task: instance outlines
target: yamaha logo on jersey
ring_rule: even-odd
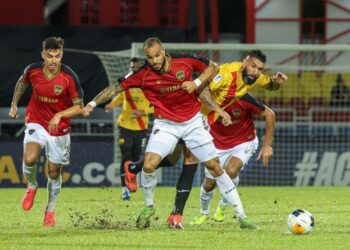
[[[241,113],[242,112],[238,109],[239,110],[232,110],[232,113],[234,117],[240,117]]]
[[[180,80],[183,81],[185,79],[185,75],[184,71],[179,71],[176,73],[176,77]]]
[[[54,87],[54,91],[56,95],[60,95],[62,93],[63,89],[64,88],[60,85],[55,85]]]

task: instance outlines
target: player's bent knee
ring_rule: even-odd
[[[49,178],[54,180],[58,178],[59,178],[60,174],[60,171],[56,170],[49,170],[48,173]]]
[[[25,165],[28,166],[34,166],[36,162],[37,158],[36,160],[36,157],[31,155],[32,156],[24,156],[23,160]]]
[[[228,174],[231,179],[236,178],[238,176],[239,170],[240,169],[226,169],[226,173]]]
[[[217,158],[215,158],[206,162],[205,163],[206,168],[208,169],[211,175],[213,175],[213,177],[217,177],[222,175],[223,173],[223,169],[221,167],[219,162]]]

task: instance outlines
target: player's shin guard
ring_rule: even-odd
[[[145,173],[142,169],[141,174],[141,186],[143,191],[144,197],[144,202],[146,207],[152,207],[154,203],[154,192],[156,185],[157,182],[155,172],[151,173]]]
[[[186,202],[189,196],[191,190],[194,177],[195,174],[198,166],[197,162],[196,164],[193,164],[183,165],[183,168],[176,187],[177,194],[176,192],[175,202],[173,210],[171,214],[181,214],[182,216],[185,206]]]
[[[23,161],[22,166],[22,168],[23,174],[28,182],[28,188],[35,189],[36,189],[38,185],[36,181],[37,168],[34,164],[34,166],[27,166]]]
[[[224,174],[216,178],[218,188],[219,188],[220,192],[224,198],[228,201],[228,203],[232,205],[236,213],[238,219],[242,219],[246,217],[241,200],[240,199],[238,192],[235,186],[229,176],[225,173]]]
[[[46,211],[54,211],[57,199],[61,190],[62,184],[62,179],[61,174],[57,179],[53,179],[49,178],[47,183],[48,195],[48,200],[46,208]]]
[[[200,213],[203,214],[209,214],[210,210],[210,203],[213,198],[215,193],[215,189],[211,191],[207,192],[203,187],[204,186],[201,186],[200,195]]]

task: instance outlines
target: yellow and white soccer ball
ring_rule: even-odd
[[[288,227],[291,233],[301,235],[303,234],[307,234],[312,231],[313,228],[315,223],[314,218],[311,213],[303,209],[298,209],[289,214],[287,221]]]

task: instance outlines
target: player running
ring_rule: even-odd
[[[61,170],[63,165],[69,164],[71,140],[70,139],[70,118],[81,114],[83,106],[83,93],[77,76],[68,66],[61,63],[63,52],[64,40],[59,37],[49,37],[43,41],[41,55],[44,62],[33,63],[26,67],[23,74],[19,79],[16,85],[10,111],[9,116],[16,119],[20,116],[17,113],[17,105],[27,86],[31,84],[33,92],[26,110],[25,119],[26,126],[24,139],[23,164],[23,173],[28,183],[26,192],[22,202],[23,209],[27,211],[32,208],[38,185],[36,181],[36,172],[37,168],[35,164],[44,147],[48,161],[48,180],[47,184],[48,196],[43,226],[48,227],[55,226],[55,216],[54,212],[57,199],[61,189],[62,183]]]

